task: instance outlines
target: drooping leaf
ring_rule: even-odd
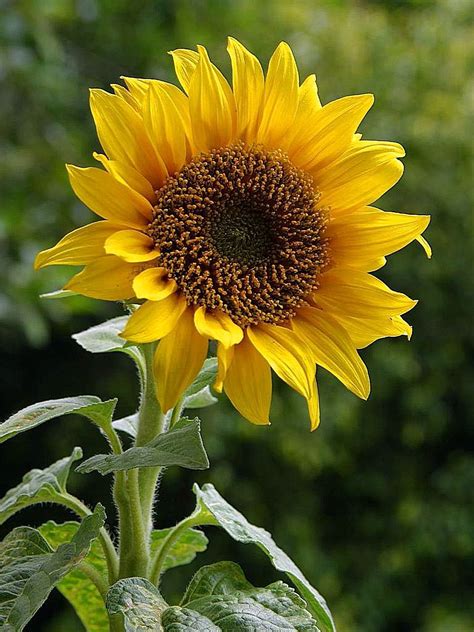
[[[39,469],[33,469],[24,476],[20,484],[9,490],[6,494],[0,501],[0,524],[3,524],[6,520],[19,511],[31,505],[44,502],[61,502],[60,495],[66,492],[66,484],[72,464],[76,461],[83,457],[81,448],[76,447],[70,456],[59,460],[43,470]]]
[[[220,526],[234,539],[239,542],[255,544],[264,551],[276,569],[287,574],[300,592],[321,629],[333,632],[335,628],[333,618],[323,597],[309,582],[300,570],[283,550],[277,546],[268,532],[249,523],[245,517],[224,500],[211,484],[205,484],[201,490],[196,483],[193,488],[197,498],[199,510],[204,512],[203,519],[210,513]]]
[[[92,515],[85,518],[70,542],[61,545],[56,551],[52,551],[47,542],[37,530],[26,527],[15,528],[0,544],[0,629],[4,632],[21,632],[44,602],[56,584],[88,554],[91,544],[98,535],[105,519],[105,513],[102,505],[97,505]]]
[[[111,421],[117,400],[113,399],[104,401],[95,396],[76,396],[41,402],[29,406],[16,413],[0,425],[0,443],[5,441],[21,433],[36,427],[52,419],[68,414],[77,414],[85,417],[92,421],[101,428],[105,428]]]
[[[114,352],[118,351],[128,354],[143,369],[143,359],[140,352],[136,346],[130,344],[124,339],[119,336],[119,333],[124,330],[129,316],[121,316],[104,322],[76,334],[71,337],[83,348],[92,353]]]
[[[195,529],[188,529],[180,534],[168,551],[161,570],[164,572],[172,568],[188,564],[195,559],[197,553],[205,551],[208,544],[208,539],[202,531]],[[152,555],[156,555],[160,550],[164,540],[173,529],[170,528],[153,531],[151,535],[151,549]]]
[[[124,623],[125,632],[157,632],[162,631],[161,622],[161,614],[168,606],[156,587],[147,579],[135,577],[120,580],[113,585],[108,592],[106,605],[109,613],[113,615],[122,614]]]
[[[56,587],[71,604],[88,632],[103,632],[108,630],[108,617],[104,602],[97,588],[85,573],[79,567],[75,567],[57,583]],[[69,522],[58,524],[53,521],[49,521],[39,527],[39,531],[54,551],[63,544],[72,540],[80,525],[78,522]],[[96,569],[100,574],[107,575],[107,565],[100,542],[94,540],[86,557],[85,561]]]
[[[126,433],[133,438],[136,438],[138,425],[138,414],[137,413],[130,415],[112,422],[113,429],[122,431]]]
[[[210,390],[210,386],[206,386],[196,393],[188,396],[184,398],[183,409],[195,409],[207,407],[217,403],[217,398],[213,396]]]
[[[205,387],[213,384],[216,378],[217,372],[217,357],[213,357],[205,360],[203,366],[198,375],[185,392],[185,398],[195,395],[204,389]]]
[[[320,632],[318,626],[306,608],[304,600],[291,588],[282,582],[276,582],[264,588],[256,588],[249,583],[240,567],[232,562],[221,562],[201,568],[194,576],[182,601],[181,607],[171,607],[163,613],[162,622],[165,632],[172,632],[179,629],[178,624],[189,626],[180,629],[193,629],[197,632],[207,630],[252,632],[256,630],[263,632],[285,630],[295,632]],[[202,619],[194,619],[192,628],[189,627],[192,613],[198,613]]]
[[[92,471],[97,471],[103,475],[116,471],[133,469],[139,467],[171,466],[176,465],[191,469],[205,469],[209,467],[209,462],[202,441],[200,433],[200,423],[198,418],[191,420],[183,418],[179,420],[171,430],[160,435],[143,447],[133,447],[118,455],[106,454],[96,455],[83,462],[75,471],[82,473],[88,473]]]

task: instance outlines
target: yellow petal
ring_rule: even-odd
[[[131,315],[124,330],[120,335],[124,338],[133,342],[142,343],[150,342],[161,339],[172,331],[186,308],[186,302],[183,296],[176,293],[174,293],[164,299],[159,301],[148,301],[138,308],[138,310]]]
[[[100,169],[94,168],[81,168],[71,165],[67,165],[70,182],[75,193],[82,202],[98,215],[104,218],[130,227],[141,228],[149,223],[147,218],[151,216],[152,208],[148,200],[118,181],[110,174]]]
[[[155,353],[154,364],[154,372],[156,379],[158,398],[162,411],[166,412],[175,406],[180,398],[199,372],[207,356],[208,342],[207,338],[203,338],[195,329],[193,321],[193,310],[188,308],[183,313],[173,330],[161,340]]]
[[[107,254],[115,255],[126,261],[131,263],[149,261],[159,257],[159,251],[155,249],[155,245],[153,239],[142,232],[134,230],[121,230],[116,232],[107,239],[105,243],[105,250]]]
[[[156,83],[150,83],[144,106],[144,120],[147,128],[148,134],[157,154],[161,156],[170,174],[180,170],[186,160],[187,151],[186,134],[181,115],[174,102],[166,90]]]
[[[188,93],[192,77],[196,69],[199,59],[199,55],[197,52],[187,49],[177,49],[169,52],[171,53],[173,59],[175,70],[178,79],[186,93]]]
[[[232,92],[226,80],[217,68],[210,61],[205,47],[199,46],[199,61],[190,83],[189,90],[189,105],[193,130],[193,139],[198,151],[205,151],[227,145],[233,137],[235,124],[235,104]]]
[[[315,362],[329,371],[334,375],[350,390],[363,399],[367,399],[370,391],[370,384],[367,369],[359,356],[349,335],[337,321],[321,310],[310,307],[304,307],[300,309],[292,320],[292,327],[296,334],[307,344]]]
[[[225,347],[222,343],[218,343],[217,348],[217,353],[218,367],[216,379],[214,384],[214,388],[217,392],[222,393],[224,380],[231,363],[233,359],[234,353],[234,346],[229,347]]]
[[[132,283],[134,275],[141,269],[136,265],[130,264],[123,261],[117,257],[110,255],[101,257],[90,263],[79,273],[74,276],[65,286],[64,289],[73,291],[88,297],[106,300],[125,300],[133,297],[133,292]]]
[[[298,97],[299,83],[297,66],[290,48],[285,42],[281,42],[271,57],[265,82],[262,115],[257,137],[257,141],[263,143],[268,147],[276,148],[293,123],[298,106]]]
[[[392,316],[398,316],[410,310],[416,305],[417,301],[411,299],[404,294],[392,291],[387,285],[372,275],[353,269],[337,268],[321,275],[320,285],[311,298],[320,307],[334,315],[348,316],[362,318],[388,318]]]
[[[261,325],[254,327],[249,327],[247,331],[250,341],[267,361],[278,376],[295,390],[308,399],[312,396],[315,370],[315,365],[307,349],[303,343],[293,331],[279,326],[269,325]]]
[[[98,136],[103,148],[109,159],[130,165],[140,173],[156,188],[160,186],[168,175],[164,163],[156,153],[149,140],[141,117],[132,106],[120,97],[96,89],[91,91],[90,104],[97,131]]]
[[[93,157],[100,162],[109,173],[113,175],[115,179],[131,188],[133,190],[141,195],[149,201],[154,203],[156,199],[156,195],[149,181],[133,168],[126,164],[115,161],[109,160],[105,155],[94,152]],[[149,216],[151,219],[151,212]]]
[[[318,91],[315,74],[307,77],[303,83],[299,88],[298,95],[298,107],[293,124],[287,135],[282,139],[281,148],[289,151],[290,156],[297,151],[303,145],[307,144],[308,134],[308,130],[312,130],[316,120],[320,113],[321,105],[318,95]]]
[[[432,258],[432,251],[431,247],[429,243],[423,236],[419,235],[416,239],[420,244],[423,248],[428,258]]]
[[[116,84],[110,84],[115,94],[116,95],[121,98],[129,104],[134,110],[138,112],[140,111],[140,107],[139,103],[135,97],[123,86]]]
[[[429,224],[430,217],[425,215],[413,215],[385,212],[369,206],[349,214],[334,218],[328,225],[326,235],[331,241],[331,259],[334,265],[344,267],[356,267],[368,271],[373,268],[374,261],[399,250],[421,235]]]
[[[374,97],[370,93],[344,97],[329,103],[323,107],[310,118],[302,119],[300,123],[300,132],[292,141],[288,151],[290,157],[297,166],[308,171],[323,167],[342,154],[350,147],[353,140],[353,136],[360,123],[374,102]]]
[[[224,390],[229,399],[242,416],[255,424],[268,425],[272,391],[271,369],[268,363],[245,336],[242,342],[234,347],[234,356],[226,375],[224,383]]]
[[[369,141],[359,141],[339,158],[322,169],[317,168],[311,171],[315,182],[321,193],[320,204],[324,206],[330,206],[332,214],[351,211],[355,208],[371,204],[395,184],[403,174],[403,164],[397,159],[405,154],[402,147],[396,143]]]
[[[53,247],[39,253],[36,257],[34,267],[37,269],[50,265],[84,265],[89,263],[100,257],[105,255],[104,246],[105,240],[116,231],[121,229],[122,227],[107,221],[100,221],[85,226],[75,230],[65,236]]]
[[[256,130],[259,120],[264,88],[264,76],[260,63],[256,57],[234,38],[229,37],[227,49],[231,59],[233,88],[236,107],[236,138],[241,138],[246,141],[251,142],[255,136]]]
[[[320,413],[319,396],[316,379],[315,381],[312,395],[307,401],[310,420],[310,426],[312,432],[317,429],[320,423]]]
[[[241,328],[233,322],[227,314],[218,310],[211,312],[207,312],[205,307],[201,306],[195,312],[194,321],[197,329],[201,335],[219,341],[227,348],[240,343],[243,337],[243,332]]]
[[[400,316],[372,318],[360,318],[348,316],[340,314],[334,314],[334,318],[341,324],[348,333],[357,349],[361,349],[366,347],[381,338],[388,337],[396,337],[404,335],[410,340],[412,333],[412,327]]]
[[[159,301],[174,293],[177,289],[177,285],[175,281],[169,278],[167,270],[162,267],[152,267],[142,272],[134,279],[133,286],[134,291],[137,298],[143,298],[155,301]]]

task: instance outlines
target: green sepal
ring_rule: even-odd
[[[48,421],[67,414],[77,414],[87,418],[104,430],[110,426],[117,399],[103,401],[95,396],[76,396],[41,402],[26,407],[13,415],[0,425],[0,443],[5,441],[21,433],[36,427]]]
[[[131,437],[135,439],[137,434],[138,426],[138,412],[133,414],[113,421],[112,425],[114,429],[127,433]]]
[[[222,498],[212,484],[206,484],[201,488],[195,483],[193,490],[197,498],[197,506],[194,515],[198,518],[202,515],[202,524],[219,524],[235,541],[254,544],[264,551],[275,568],[288,576],[298,589],[319,626],[325,632],[335,632],[335,625],[331,614],[323,597],[309,582],[300,570],[283,550],[277,546],[268,532],[249,523],[245,517]]]
[[[199,373],[193,382],[184,393],[184,397],[185,399],[197,394],[206,387],[212,385],[215,381],[217,374],[217,357],[212,357],[207,359],[206,359]]]
[[[56,584],[88,554],[91,544],[97,537],[105,519],[105,511],[101,505],[97,505],[93,513],[84,519],[71,541],[61,545],[56,551],[52,551],[47,542],[37,530],[27,527],[21,527],[13,530],[0,544],[0,627],[3,632],[21,632],[45,601]]]
[[[133,447],[118,455],[102,454],[91,457],[75,469],[80,473],[88,473],[96,470],[103,475],[116,471],[146,467],[169,466],[176,465],[191,469],[205,469],[209,467],[209,461],[203,445],[200,430],[200,422],[198,418],[191,420],[182,417],[168,432],[159,435],[143,447]]]
[[[45,502],[62,503],[61,496],[67,493],[66,485],[72,464],[83,456],[81,448],[75,447],[71,456],[60,459],[45,469],[33,469],[24,476],[20,484],[8,491],[0,501],[0,525],[20,510],[32,505]]]
[[[108,629],[108,616],[103,599],[97,588],[87,575],[79,567],[75,567],[57,583],[56,587],[71,604],[84,626],[87,632],[103,632]],[[38,530],[53,550],[73,539],[79,528],[81,523],[71,521],[60,524],[50,521],[40,526]],[[98,540],[94,540],[87,555],[84,560],[106,578],[107,574],[107,565],[102,548]]]

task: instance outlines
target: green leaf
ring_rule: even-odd
[[[89,578],[79,567],[75,567],[57,583],[56,587],[71,604],[88,632],[103,632],[108,629],[108,617],[104,602],[97,588]],[[69,522],[58,524],[53,521],[49,521],[39,527],[39,531],[53,550],[72,539],[81,525],[77,522]],[[107,564],[100,543],[94,539],[89,552],[85,558],[86,562],[91,565],[101,574],[106,575],[107,571]]]
[[[222,498],[212,485],[206,483],[201,490],[196,483],[193,488],[198,502],[198,508],[203,514],[203,520],[209,512],[216,522],[236,541],[255,544],[265,552],[276,569],[287,574],[305,599],[311,612],[322,629],[333,632],[335,628],[332,616],[322,595],[311,585],[300,570],[283,550],[277,546],[268,532],[249,523],[245,517]]]
[[[166,556],[161,570],[164,572],[172,568],[188,564],[195,559],[197,553],[205,551],[208,544],[208,539],[202,531],[195,529],[189,529],[182,532],[170,548]],[[153,556],[156,556],[161,548],[164,540],[172,530],[171,528],[152,531],[151,537],[151,551]]]
[[[9,490],[6,494],[0,501],[0,525],[17,512],[31,505],[44,502],[61,502],[60,495],[66,493],[66,484],[72,464],[76,461],[82,458],[82,450],[76,446],[70,456],[59,460],[43,470],[39,469],[33,469],[24,476],[20,484]]]
[[[247,580],[240,567],[232,562],[221,562],[200,569],[193,578],[182,602],[182,607],[171,607],[162,614],[162,624],[165,632],[172,632],[182,629],[194,630],[198,632],[207,630],[252,632],[256,630],[264,632],[286,630],[294,632],[319,632],[317,624],[306,609],[306,604],[295,591],[282,582],[276,582],[264,588],[255,588]],[[196,612],[202,619],[195,617]]]
[[[205,387],[213,384],[216,378],[217,372],[217,357],[213,357],[205,360],[203,366],[198,375],[185,392],[184,397],[186,398],[195,395],[204,389]]]
[[[119,580],[109,590],[106,603],[109,613],[113,615],[122,614],[126,632],[155,632],[162,631],[161,623],[161,614],[168,606],[155,586],[146,579],[137,577]]]
[[[76,396],[36,403],[25,408],[16,413],[0,425],[0,443],[55,418],[72,413],[81,415],[86,417],[100,427],[104,428],[110,424],[117,400],[115,399],[103,401],[94,396]]]
[[[119,333],[125,329],[129,316],[122,316],[104,322],[76,334],[71,337],[83,348],[92,353],[114,352],[119,351],[128,354],[143,370],[143,358],[138,348],[119,336]]]
[[[169,466],[176,465],[192,469],[205,469],[209,467],[209,462],[202,441],[200,433],[200,423],[198,418],[191,420],[183,418],[176,423],[172,430],[159,435],[145,446],[141,447],[133,447],[118,455],[104,454],[93,456],[76,468],[76,472],[85,473],[97,471],[103,475],[116,471],[144,467]]]
[[[125,417],[112,422],[112,425],[115,430],[119,430],[126,433],[133,438],[136,438],[138,425],[138,413],[133,414]]]
[[[37,530],[25,527],[14,529],[0,544],[0,627],[3,632],[21,632],[47,598],[56,584],[88,554],[92,542],[97,537],[105,519],[104,507],[97,505],[94,513],[84,519],[71,541],[62,545],[53,553],[46,541]]]
[[[216,403],[217,403],[218,399],[212,395],[209,385],[205,387],[196,393],[188,396],[184,398],[183,409],[194,409],[207,407]]]

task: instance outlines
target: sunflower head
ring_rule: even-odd
[[[430,255],[429,246],[421,235],[429,223],[429,216],[386,213],[370,205],[401,178],[404,149],[397,143],[363,140],[356,130],[373,102],[373,95],[348,96],[321,106],[314,74],[301,81],[290,47],[282,42],[271,57],[266,75],[256,57],[231,37],[227,46],[232,66],[232,87],[210,60],[204,47],[171,52],[181,89],[161,80],[124,78],[125,86],[113,85],[113,93],[91,90],[91,109],[104,154],[93,154],[102,167],[68,167],[71,184],[78,197],[102,219],[67,234],[56,246],[37,254],[36,267],[58,264],[86,266],[64,286],[82,295],[109,300],[134,300],[142,304],[130,318],[121,336],[137,344],[158,341],[154,363],[158,396],[164,412],[172,408],[199,371],[208,351],[209,340],[217,340],[218,372],[215,388],[224,391],[241,414],[256,424],[268,424],[272,389],[271,370],[307,399],[312,428],[319,424],[319,406],[315,376],[317,364],[330,371],[359,397],[369,396],[369,376],[357,350],[384,336],[411,335],[411,328],[402,317],[416,302],[392,290],[370,273],[385,265],[385,257],[417,238]]]

